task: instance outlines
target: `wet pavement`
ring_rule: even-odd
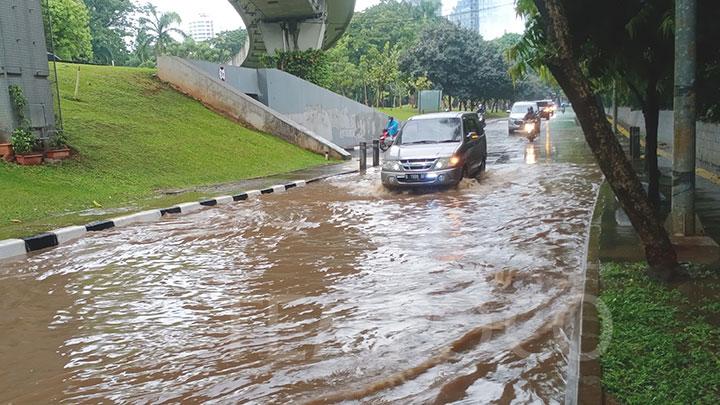
[[[504,121],[488,125],[489,169],[479,180],[464,180],[458,188],[420,192],[388,192],[380,185],[378,171],[338,177],[279,195],[274,194],[231,206],[213,207],[188,216],[165,218],[160,222],[113,230],[26,258],[0,263],[0,403],[96,402],[145,403],[209,402],[214,403],[500,403],[563,402],[567,375],[568,336],[573,334],[572,318],[582,289],[586,236],[601,176],[570,113],[544,124],[541,138],[531,145],[521,136],[508,136]]]
[[[607,185],[604,191],[607,196],[603,205],[602,220],[602,233],[600,237],[600,258],[604,261],[629,261],[633,262],[645,260],[644,252],[640,241],[627,216]],[[720,180],[713,168],[707,167],[703,176],[696,175],[696,196],[695,205],[696,213],[701,221],[703,229],[705,235],[720,243]],[[671,210],[672,161],[666,150],[660,150],[658,161],[660,173],[660,188],[661,200],[660,211],[663,218],[667,218]],[[647,188],[647,178],[644,159],[640,159],[633,162],[634,167],[643,183]],[[623,135],[618,137],[625,151],[629,151],[629,139]]]

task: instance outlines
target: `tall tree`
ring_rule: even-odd
[[[436,23],[441,20],[439,16],[439,2],[432,0],[421,0],[417,5],[410,2],[395,0],[386,0],[355,14],[345,34],[348,39],[348,45],[350,61],[354,63],[359,63],[361,57],[371,45],[378,50],[382,50],[387,42],[392,48],[406,49],[413,44],[422,28]]]
[[[42,4],[43,15],[45,20],[45,27],[52,25],[52,31],[46,28],[46,36],[52,35],[52,42],[54,46],[54,51],[61,59],[71,61],[92,61],[93,54],[91,42],[92,39],[89,26],[89,13],[82,0],[45,0]],[[51,42],[48,40],[48,50]]]
[[[426,76],[448,96],[450,105],[453,97],[465,108],[480,101],[510,99],[514,92],[508,72],[508,65],[499,47],[483,40],[479,34],[445,21],[425,28],[414,45],[405,52],[400,61],[401,70],[412,77]]]
[[[519,4],[535,21],[537,30],[533,33],[536,61],[546,66],[563,89],[572,103],[586,139],[601,169],[643,243],[647,259],[653,275],[666,279],[677,275],[677,259],[675,251],[664,228],[648,198],[630,163],[627,159],[606,118],[604,110],[594,90],[589,77],[583,70],[577,53],[585,46],[589,46],[590,38],[578,36],[571,29],[566,6],[569,0],[520,0]]]
[[[325,86],[328,79],[328,66],[326,54],[323,51],[310,49],[305,51],[276,51],[273,56],[266,55],[262,57],[261,61],[264,67],[276,68],[320,86]]]
[[[236,55],[237,55],[245,44],[247,37],[247,31],[244,29],[236,29],[238,30],[224,31],[219,33],[215,37],[208,41],[211,47],[217,50],[218,54],[218,63],[224,63],[232,59]]]
[[[129,56],[125,39],[132,34],[132,13],[136,10],[132,0],[83,0],[90,14],[90,29],[92,37],[92,46],[95,63],[104,64],[124,64]]]
[[[147,3],[142,9],[144,14],[139,20],[141,26],[141,30],[147,35],[146,45],[150,45],[154,48],[154,52],[156,57],[164,54],[168,44],[176,41],[171,37],[172,32],[186,38],[186,34],[181,30],[172,26],[181,24],[181,18],[177,13],[173,12],[160,13],[154,5]]]

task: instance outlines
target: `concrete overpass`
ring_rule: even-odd
[[[260,67],[260,57],[265,54],[274,55],[276,50],[286,51],[316,49],[328,49],[341,37],[348,25],[354,12],[355,0],[228,0],[240,14],[248,30],[248,40],[243,50],[233,59],[232,64],[250,67]]]

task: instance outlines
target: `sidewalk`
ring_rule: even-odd
[[[716,172],[714,168],[709,167],[698,162],[698,166],[696,170],[696,211],[705,229],[706,235],[712,237],[715,241],[720,243],[720,173]],[[672,150],[670,145],[662,144],[658,149],[658,163],[661,173],[660,186],[663,202],[663,209],[669,210],[669,196],[671,192],[672,178]],[[621,126],[617,126],[621,135],[619,139],[625,151],[629,153],[629,131]],[[642,161],[633,164],[644,182],[647,181],[644,171],[644,157]],[[645,142],[641,139],[641,144],[644,150]]]

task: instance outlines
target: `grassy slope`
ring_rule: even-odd
[[[404,121],[413,116],[413,115],[417,115],[417,110],[411,106],[401,106],[403,107],[389,108],[377,108],[377,110],[390,116],[394,117],[400,121]]]
[[[417,114],[417,110],[411,106],[401,106],[403,107],[389,108],[378,108],[378,110],[384,113],[394,117],[401,121],[404,121],[413,116]],[[497,112],[489,112],[485,114],[486,119],[505,118],[509,115],[504,111],[499,111]]]
[[[602,340],[610,340],[608,351],[601,356],[603,387],[622,404],[716,404],[720,394],[720,305],[717,294],[720,289],[720,281],[717,274],[693,274],[693,280],[685,288],[671,288],[649,280],[644,274],[644,265],[620,264],[604,264],[601,272],[602,288],[601,299],[607,305],[612,316],[612,330],[603,325]],[[687,290],[692,291],[692,301],[688,299]]]
[[[94,200],[106,207],[120,206],[134,200],[139,207],[149,206],[136,201],[153,197],[155,190],[221,182],[285,172],[324,163],[323,158],[274,137],[247,129],[210,111],[201,104],[182,95],[155,79],[153,70],[145,69],[81,66],[81,80],[79,101],[72,100],[77,65],[59,64],[59,70],[64,120],[71,146],[79,152],[79,158],[59,165],[30,168],[0,163],[0,181],[4,195],[0,202],[0,238],[15,237],[52,226],[65,225],[70,219],[57,217],[57,213],[92,208]]]

